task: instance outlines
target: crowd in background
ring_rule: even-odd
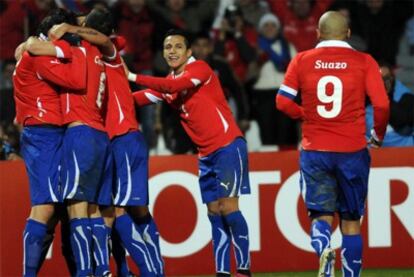
[[[162,57],[162,39],[167,30],[174,28],[184,29],[191,38],[193,55],[208,62],[218,75],[241,130],[248,133],[253,121],[258,128],[256,136],[262,149],[291,149],[297,147],[300,136],[299,124],[275,109],[274,98],[284,77],[284,73],[290,61],[298,52],[313,48],[317,43],[315,31],[320,15],[329,9],[339,11],[349,18],[352,32],[349,42],[355,49],[369,53],[382,65],[389,69],[383,77],[389,93],[392,107],[389,129],[405,139],[404,144],[393,140],[389,146],[414,145],[414,93],[414,1],[403,0],[245,0],[62,0],[0,0],[0,11],[0,159],[17,159],[19,148],[19,129],[13,123],[15,113],[14,108],[12,76],[15,65],[14,51],[17,46],[35,32],[37,26],[50,10],[57,7],[69,9],[77,13],[86,13],[93,8],[105,8],[112,12],[116,34],[124,36],[128,43],[121,54],[131,71],[158,76],[167,76],[168,68]],[[178,115],[166,105],[138,108],[137,116],[149,147],[154,154],[161,136],[170,153],[193,153],[195,149],[179,123]],[[256,148],[249,144],[250,150],[261,150]],[[140,89],[131,84],[133,90]],[[367,103],[367,115],[370,108]]]

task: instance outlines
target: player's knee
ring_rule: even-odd
[[[69,201],[67,207],[69,216],[71,219],[74,218],[84,218],[88,217],[88,203],[84,201]]]
[[[360,234],[360,220],[347,220],[342,218],[341,221],[341,230],[342,234],[347,235],[355,235]]]
[[[30,218],[31,218],[37,221],[47,224],[48,222],[53,216],[55,209],[54,210],[54,205],[50,204],[46,204],[48,205],[41,205],[33,206],[31,211]]]
[[[211,202],[207,204],[208,214],[213,215],[221,215],[220,210],[219,201],[215,201]]]
[[[126,208],[124,207],[115,207],[115,217],[118,217],[123,215],[127,213]]]
[[[226,215],[239,210],[238,203],[238,198],[234,197],[224,198],[219,199],[219,210],[221,215]]]
[[[141,218],[146,217],[149,213],[149,211],[148,206],[134,206],[129,208],[128,211],[132,216],[134,218]]]

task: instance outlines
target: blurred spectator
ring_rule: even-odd
[[[23,159],[19,156],[19,142],[20,134],[18,129],[15,125],[2,122],[0,124],[0,160],[19,160]]]
[[[194,145],[182,126],[180,122],[180,118],[179,113],[169,105],[164,102],[162,103],[161,114],[162,134],[164,139],[166,148],[172,152],[172,154],[193,154],[197,152],[196,146]]]
[[[137,72],[150,71],[153,69],[153,61],[154,53],[153,46],[154,24],[153,16],[146,5],[144,0],[128,0],[120,2],[115,8],[114,13],[117,34],[126,38],[126,45],[122,53],[125,60],[133,66],[133,70]]]
[[[383,146],[414,146],[414,93],[411,91],[398,80],[395,77],[392,71],[392,67],[385,63],[380,64],[381,72],[390,101],[390,117],[385,136],[383,142]],[[369,131],[373,125],[373,110],[371,104],[368,104],[366,108],[367,137],[370,137]]]
[[[154,49],[153,45],[154,25],[153,15],[149,10],[144,0],[127,0],[119,3],[114,10],[114,15],[117,27],[117,34],[125,37],[126,41],[126,45],[124,49],[121,53],[127,65],[133,70],[142,74],[153,75],[153,69]],[[143,134],[150,150],[156,147],[158,139],[158,132],[156,129],[156,105],[149,105],[137,109]],[[138,90],[138,87],[133,83],[133,90]]]
[[[225,93],[239,126],[243,133],[249,128],[249,118],[247,96],[245,91],[240,83],[236,78],[229,64],[221,57],[214,54],[214,43],[207,34],[199,34],[193,41],[191,48],[194,56],[197,59],[205,60],[211,67],[219,78],[222,88]]]
[[[233,5],[235,4],[235,0],[220,0],[219,3],[212,26],[213,31],[214,30],[216,30],[220,29],[222,21],[224,16],[225,10],[226,10],[228,6]]]
[[[15,65],[14,60],[7,60],[9,61],[4,61],[1,67],[1,76],[2,76],[0,84],[0,121],[7,123],[5,124],[10,124],[13,122],[15,115],[15,108],[13,94],[13,85],[12,76],[14,71]]]
[[[338,2],[334,3],[333,7],[332,8],[337,11],[339,12],[346,17],[349,23],[350,29],[353,30],[353,24],[352,15],[351,17],[352,10],[349,6],[357,2],[349,2],[351,1],[345,2],[341,2],[341,0],[338,4]],[[351,36],[347,40],[347,41],[355,50],[366,52],[367,50],[367,45],[364,39],[359,35],[353,32],[351,32]]]
[[[311,0],[268,0],[269,3],[274,14],[278,16],[282,24],[285,38],[293,44],[298,52],[313,48],[317,42],[315,29],[317,28],[319,18],[329,7],[334,0],[315,0],[313,4],[312,4]]]
[[[35,30],[40,22],[47,14],[50,10],[56,7],[53,0],[0,0],[0,36],[2,39],[2,43],[0,49],[0,60],[14,59],[14,50],[29,35],[34,34]],[[5,44],[5,38],[7,39]]]
[[[210,28],[216,13],[219,0],[198,1],[182,0],[164,0],[163,2],[158,0],[147,0],[147,3],[150,9],[157,15],[156,26],[156,33],[154,34],[156,38],[156,46],[161,47],[164,34],[170,29],[182,29],[186,31],[191,35],[194,35],[207,28],[208,30]]]
[[[404,35],[399,43],[399,49],[397,57],[397,61],[398,69],[396,73],[397,78],[402,82],[409,87],[411,91],[414,91],[414,31],[414,16],[407,22]]]
[[[283,37],[281,24],[279,20],[275,15],[268,13],[261,18],[258,26],[259,34],[258,45],[259,43],[259,52],[260,72],[257,80],[253,87],[252,99],[255,118],[256,118],[259,126],[262,145],[277,145],[281,146],[292,145],[296,145],[298,140],[297,127],[297,123],[275,108],[275,98],[278,90],[283,81],[286,69],[292,57],[296,55],[295,47],[291,44]]]
[[[240,8],[236,5],[227,6],[221,25],[221,27],[216,34],[215,53],[225,58],[229,63],[239,80],[244,84],[252,79],[253,68],[257,57],[256,51],[257,39],[257,34],[254,27],[245,22]]]
[[[244,20],[251,25],[255,27],[257,27],[259,23],[261,17],[265,14],[270,12],[269,6],[266,0],[236,0],[234,4],[238,5],[243,15]]]
[[[59,8],[62,8],[67,9],[78,14],[81,13],[87,13],[93,9],[95,8],[100,9],[107,9],[113,5],[118,1],[116,0],[55,0],[56,4]]]
[[[414,6],[413,1],[395,1],[373,0],[366,0],[358,3],[357,9],[355,11],[356,17],[353,26],[353,32],[364,38],[367,43],[368,48],[367,50],[376,60],[384,60],[394,66],[396,63],[396,56],[398,49],[398,43],[403,31],[406,20],[413,14]]]

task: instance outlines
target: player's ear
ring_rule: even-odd
[[[321,34],[319,29],[316,29],[316,35],[318,42],[321,38]]]
[[[347,39],[350,39],[351,35],[351,31],[348,27],[347,34]]]
[[[188,48],[187,51],[186,56],[187,54],[187,58],[191,57],[192,56],[192,52],[191,48]]]

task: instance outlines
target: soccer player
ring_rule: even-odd
[[[32,206],[30,216],[26,224],[23,236],[24,249],[23,268],[23,276],[35,276],[40,264],[43,242],[46,236],[47,224],[55,212],[55,205],[61,201],[59,182],[59,170],[62,154],[62,143],[64,132],[62,111],[59,95],[55,85],[82,91],[86,86],[86,63],[84,55],[80,49],[73,48],[68,50],[72,53],[72,63],[63,63],[56,58],[31,56],[28,52],[24,52],[28,45],[24,42],[16,51],[18,61],[13,78],[16,107],[16,121],[24,127],[21,138],[22,153],[29,178],[31,202]],[[38,36],[47,32],[47,30],[55,24],[65,21],[71,22],[70,14],[58,11],[45,18],[40,25],[37,31]],[[61,51],[60,47],[54,47],[54,51]],[[76,69],[79,74],[71,74]]]
[[[197,146],[199,151],[199,181],[203,202],[207,204],[209,218],[211,223],[217,276],[230,276],[230,244],[233,240],[237,266],[237,276],[250,276],[250,262],[248,228],[245,220],[239,209],[238,202],[239,194],[250,194],[248,171],[248,160],[246,143],[232,115],[217,77],[211,68],[203,61],[194,59],[187,39],[182,31],[176,30],[171,30],[165,36],[163,44],[163,55],[172,71],[167,78],[160,78],[135,74],[128,72],[128,79],[138,84],[150,88],[134,93],[135,100],[140,105],[150,104],[164,100],[179,111],[180,119],[183,126],[188,135]]]
[[[135,110],[134,101],[118,50],[122,47],[120,39],[114,38],[112,42],[108,37],[113,31],[110,12],[93,9],[86,19],[84,27],[62,24],[53,28],[51,35],[56,39],[67,32],[78,34],[84,39],[99,46],[104,56],[107,79],[108,98],[106,120],[105,125],[111,140],[111,145],[116,171],[116,176],[114,186],[114,201],[116,217],[115,222],[115,229],[140,271],[140,276],[164,276],[163,262],[159,248],[159,234],[148,208],[148,150],[143,136],[139,130],[139,126],[135,116]],[[118,268],[118,275],[125,277],[128,273],[128,267]]]
[[[337,12],[328,11],[321,16],[317,33],[320,42],[314,49],[299,53],[291,62],[276,98],[276,107],[293,118],[302,120],[302,142],[300,156],[301,188],[312,224],[310,232],[312,246],[320,258],[319,276],[333,276],[335,253],[330,244],[332,223],[335,211],[339,213],[342,236],[341,252],[343,276],[360,276],[362,263],[362,238],[360,232],[360,220],[364,213],[370,163],[370,158],[365,137],[365,118],[364,114],[366,93],[372,103],[374,111],[374,125],[371,135],[370,143],[372,147],[379,147],[384,136],[389,114],[388,100],[378,65],[370,55],[356,51],[345,41],[351,34],[346,18]],[[302,105],[298,105],[293,101],[300,90]]]
[[[104,65],[98,48],[83,40],[81,44],[86,53],[87,75],[86,89],[79,94],[72,90],[61,90],[61,96],[63,112],[63,122],[68,125],[63,141],[62,180],[63,186],[62,190],[63,196],[67,203],[70,222],[71,243],[77,266],[77,276],[104,276],[109,274],[108,233],[101,211],[98,205],[107,207],[112,204],[112,175],[109,145],[109,139],[106,133],[103,120],[106,97],[106,77]],[[64,51],[57,53],[51,53],[63,58],[69,58]],[[46,42],[39,47],[46,51],[52,43]],[[71,73],[77,74],[76,70]]]

